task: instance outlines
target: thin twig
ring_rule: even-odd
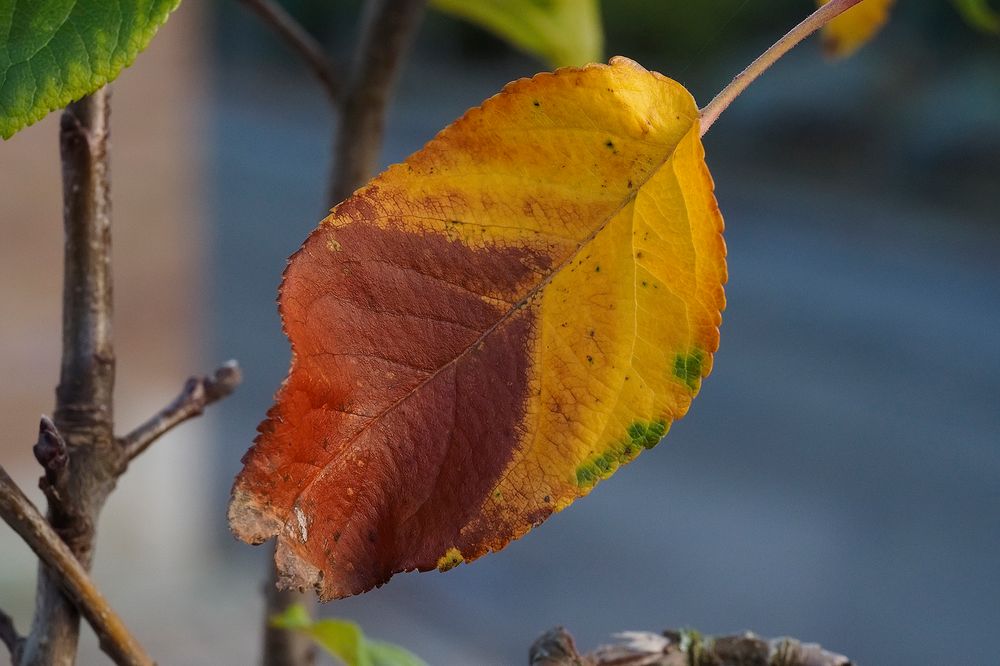
[[[0,610],[0,641],[7,647],[11,657],[11,664],[17,664],[20,657],[20,653],[24,643],[24,638],[17,631],[12,618],[5,611]]]
[[[236,361],[229,361],[215,371],[213,377],[199,376],[189,378],[178,396],[159,412],[120,440],[127,461],[131,461],[143,452],[162,435],[189,419],[201,415],[207,406],[230,395],[242,381],[242,373]]]
[[[276,32],[292,50],[296,52],[309,67],[320,83],[331,102],[336,105],[339,98],[342,86],[333,64],[329,59],[321,44],[291,15],[279,4],[273,0],[242,0],[243,4],[258,15],[265,24]]]
[[[331,204],[344,199],[371,177],[376,167],[382,145],[384,121],[388,104],[404,57],[420,22],[428,0],[369,0],[365,7],[362,32],[354,58],[351,79],[343,96],[341,122],[335,148],[333,173],[330,186]]]
[[[701,110],[701,135],[704,136],[721,114],[747,87],[780,58],[800,42],[822,27],[835,17],[863,0],[832,0],[819,8],[790,31],[754,61]]]
[[[16,531],[55,575],[60,585],[92,626],[100,641],[101,648],[119,666],[150,666],[154,663],[96,587],[74,554],[0,465],[0,517]]]

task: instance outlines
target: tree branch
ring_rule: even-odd
[[[263,632],[264,636],[262,662],[263,666],[308,666],[316,662],[317,654],[315,642],[302,632],[276,627],[271,621],[273,617],[284,613],[286,609],[295,604],[301,604],[309,608],[315,606],[315,598],[312,594],[308,596],[294,589],[279,589],[277,581],[278,577],[276,567],[271,562],[268,580],[265,584],[265,610]]]
[[[47,464],[42,486],[48,498],[48,521],[86,570],[90,565],[97,517],[121,469],[121,453],[114,440],[112,401],[115,365],[112,335],[112,299],[109,137],[110,133],[110,93],[107,86],[68,106],[61,117],[59,140],[63,171],[64,261],[62,359],[52,431],[63,438],[68,459],[65,468],[55,474]],[[39,568],[34,619],[21,656],[21,665],[73,664],[76,653],[80,619],[76,607],[63,595],[59,575],[42,563]]]
[[[371,177],[376,167],[382,143],[385,114],[402,62],[423,15],[428,0],[370,0],[366,3],[362,34],[354,58],[352,74],[342,101],[342,116],[335,147],[334,168],[330,188],[331,199],[334,204],[344,199]]]
[[[206,407],[230,395],[242,381],[242,373],[236,361],[229,361],[215,371],[213,377],[197,376],[188,379],[181,392],[172,402],[151,418],[120,439],[120,444],[124,452],[126,461],[131,461],[143,452],[162,435],[189,419],[201,415]]]
[[[17,631],[12,618],[6,613],[0,610],[0,641],[7,647],[11,657],[11,663],[15,665],[18,661],[25,640]]]
[[[332,104],[337,105],[342,86],[335,68],[320,43],[292,16],[279,4],[273,0],[242,0],[243,4],[259,16],[264,23],[282,38],[289,47],[300,56],[319,81]]]
[[[129,631],[120,618],[97,589],[74,554],[17,486],[0,465],[0,517],[16,531],[32,549],[91,624],[100,641],[101,648],[119,666],[152,666],[153,662]]]
[[[571,635],[560,626],[543,634],[530,648],[529,666],[851,666],[851,661],[846,657],[829,652],[814,644],[804,643],[792,638],[762,639],[749,632],[741,635],[714,637],[703,637],[697,632],[688,630],[680,631],[669,630],[661,634],[646,632],[627,632],[618,635],[621,643],[601,647],[592,653],[582,655],[578,652]]]

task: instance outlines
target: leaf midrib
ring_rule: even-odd
[[[551,283],[555,276],[572,263],[579,255],[607,226],[617,215],[636,199],[639,193],[675,154],[677,149],[689,134],[698,127],[698,114],[688,119],[691,123],[686,132],[682,134],[672,148],[638,185],[629,192],[620,205],[607,215],[593,231],[577,244],[577,249],[555,267],[520,299],[514,303],[487,329],[453,358],[442,364],[404,395],[378,413],[374,415],[346,441],[344,447],[320,466],[315,466],[316,471],[296,494],[281,518],[282,526],[288,524],[288,516],[298,501],[327,469],[352,447],[353,443],[372,426],[401,405],[435,379],[441,372],[465,358],[467,354],[481,343],[546,287]],[[360,493],[357,493],[355,503],[360,500]]]

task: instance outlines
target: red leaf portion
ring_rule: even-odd
[[[339,227],[321,226],[291,260],[282,288],[281,311],[287,334],[294,343],[295,367],[261,429],[257,444],[244,458],[245,468],[234,491],[268,497],[267,506],[248,505],[231,521],[241,539],[258,544],[284,530],[288,538],[279,543],[279,560],[293,573],[295,585],[320,583],[324,599],[355,593],[387,579],[395,570],[434,569],[441,554],[455,544],[453,535],[470,522],[509,461],[527,396],[528,345],[533,317],[529,308],[501,323],[479,347],[450,363],[487,331],[549,264],[549,256],[523,248],[491,247],[474,250],[436,234],[417,235],[387,227],[374,237],[371,226],[348,224]],[[337,209],[340,215],[361,220],[378,214],[365,199],[355,197]],[[346,569],[338,580],[321,580],[310,561],[345,562]],[[473,530],[467,533],[469,555],[488,536]],[[479,294],[502,294],[492,306]],[[379,391],[355,390],[376,385]]]

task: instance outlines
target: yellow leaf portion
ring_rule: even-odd
[[[849,56],[874,37],[887,21],[894,0],[864,0],[832,20],[822,29],[822,39],[825,52],[832,57],[840,58]],[[818,0],[818,7],[826,4],[830,0]]]
[[[655,447],[674,421],[683,416],[711,368],[712,354],[718,347],[726,277],[722,222],[714,196],[695,122],[676,144],[668,158],[609,221],[531,303],[540,314],[532,386],[538,397],[530,402],[521,448],[482,512],[497,521],[544,511],[549,500],[553,511],[561,510],[645,449]],[[511,529],[521,534],[529,527],[522,522]]]

